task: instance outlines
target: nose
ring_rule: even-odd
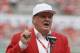
[[[50,20],[50,18],[48,17],[44,18],[47,20]]]

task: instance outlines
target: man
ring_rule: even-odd
[[[65,36],[64,38],[64,36],[54,32],[51,32],[51,29],[52,19],[55,13],[55,12],[50,5],[49,5],[45,3],[43,3],[36,5],[33,9],[33,15],[32,22],[34,26],[35,27],[31,30],[26,29],[25,32],[22,32],[14,35],[14,37],[13,37],[11,42],[6,51],[6,53],[70,53],[70,50],[68,46],[68,42],[66,38]],[[57,40],[53,43],[51,43],[49,38],[50,36],[51,38]],[[48,36],[49,33],[49,37]],[[46,38],[47,36],[48,38]]]

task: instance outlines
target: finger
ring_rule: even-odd
[[[23,37],[27,39],[31,37],[31,32],[27,30],[25,30],[23,34]]]
[[[30,35],[24,35],[22,36],[26,39],[28,39],[32,36]]]
[[[24,33],[26,35],[30,35],[32,33],[28,30],[25,30]]]

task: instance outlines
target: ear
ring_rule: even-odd
[[[32,18],[32,22],[34,25],[35,21],[35,17]]]

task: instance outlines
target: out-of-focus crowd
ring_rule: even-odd
[[[80,0],[0,0],[0,13],[6,12],[10,14],[10,13],[13,13],[16,12],[16,13],[19,12],[20,13],[21,12],[29,13],[29,12],[27,12],[27,11],[31,11],[32,7],[33,7],[33,5],[35,5],[36,3],[45,2],[52,4],[53,7],[55,7],[57,10],[59,14],[68,14],[69,15],[71,14],[71,15],[73,14],[74,15],[76,14],[76,15],[80,15]],[[33,2],[34,1],[34,2]],[[26,12],[25,11],[26,11]]]

